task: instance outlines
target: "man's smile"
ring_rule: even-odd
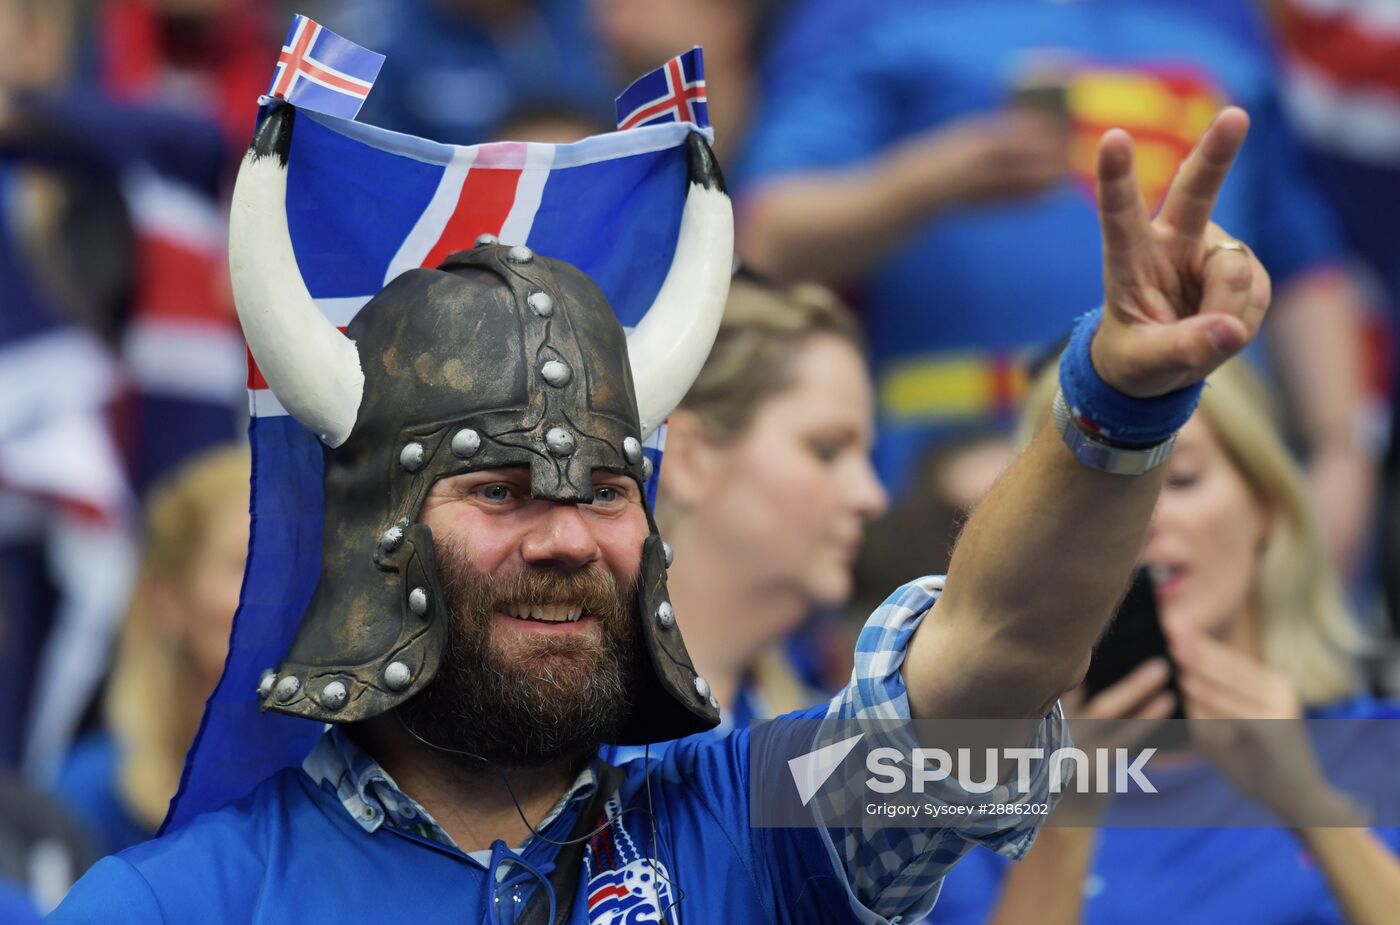
[[[538,604],[508,603],[497,607],[492,613],[493,620],[510,626],[512,632],[541,633],[551,635],[569,635],[588,631],[598,622],[596,617],[578,604]]]

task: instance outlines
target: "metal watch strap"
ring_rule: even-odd
[[[1115,446],[1089,434],[1076,423],[1062,392],[1057,391],[1052,407],[1052,417],[1055,428],[1078,461],[1089,468],[1120,475],[1141,475],[1155,468],[1167,459],[1176,441],[1176,433],[1157,445],[1141,448],[1130,448]]]

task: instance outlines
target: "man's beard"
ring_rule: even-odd
[[[635,580],[622,587],[602,565],[573,572],[533,568],[505,578],[474,570],[467,555],[449,542],[438,542],[437,555],[447,607],[447,627],[439,670],[431,683],[399,709],[405,725],[429,744],[459,752],[466,752],[502,766],[527,767],[554,760],[573,760],[594,753],[602,743],[613,739],[630,710],[629,668],[633,663],[635,630],[633,617]],[[601,633],[493,633],[494,615],[511,603],[579,605],[597,622]]]

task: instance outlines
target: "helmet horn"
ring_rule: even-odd
[[[698,375],[715,341],[723,314],[733,268],[733,210],[711,148],[699,133],[688,135],[689,187],[672,264],[652,307],[627,337],[643,439],[652,433],[678,405]]]
[[[232,198],[230,225],[230,275],[237,311],[251,353],[279,401],[296,420],[316,433],[325,444],[334,448],[344,443],[353,430],[365,383],[356,346],[325,318],[308,292],[293,253],[286,215],[287,166],[296,109],[283,104],[265,116],[242,162]]]

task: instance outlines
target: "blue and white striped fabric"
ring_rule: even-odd
[[[927,914],[936,901],[941,880],[961,857],[978,843],[1015,860],[1023,856],[1032,844],[1044,816],[1011,813],[999,816],[970,816],[968,826],[919,829],[869,823],[862,828],[829,828],[821,830],[836,871],[846,873],[848,897],[856,914],[864,923],[913,922]],[[912,581],[895,590],[869,617],[858,639],[852,681],[832,699],[827,715],[831,720],[910,720],[910,708],[901,670],[912,635],[932,608],[944,586],[943,576],[932,576]],[[926,792],[928,802],[1005,804],[1055,802],[1048,790],[1049,761],[1033,762],[1032,787],[1020,795],[1003,786],[982,794],[968,794],[953,780],[943,781],[940,790]],[[1070,743],[1067,721],[1058,703],[1042,721],[1028,747],[1043,749],[1044,756]],[[907,751],[918,744],[908,732]]]

